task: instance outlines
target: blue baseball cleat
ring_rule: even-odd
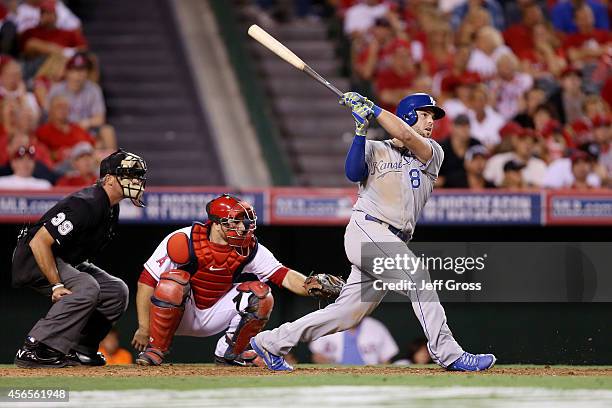
[[[446,368],[451,371],[482,371],[486,370],[490,368],[495,364],[496,360],[495,356],[492,354],[476,354],[476,355],[466,352],[464,352],[462,356]]]
[[[293,371],[293,367],[286,362],[282,356],[275,355],[266,351],[256,343],[254,336],[250,341],[250,344],[252,348],[264,361],[266,365],[270,370],[275,371]]]

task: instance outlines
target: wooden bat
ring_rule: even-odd
[[[248,28],[248,34],[257,41],[281,58],[299,70],[305,73],[317,81],[325,86],[340,98],[343,96],[343,92],[338,89],[314,70],[294,53],[281,43],[260,27],[254,24]]]

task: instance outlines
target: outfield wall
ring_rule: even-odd
[[[504,363],[552,363],[612,364],[612,350],[609,346],[612,335],[612,303],[543,304],[511,303],[502,304],[482,303],[478,304],[448,303],[446,307],[450,327],[466,349],[477,352],[494,351]],[[281,262],[305,273],[313,270],[346,275],[349,268],[343,252],[343,226],[271,226],[263,225],[258,228],[259,239],[273,250]],[[2,328],[0,339],[0,363],[8,363],[29,329],[47,310],[50,301],[30,291],[10,289],[10,258],[20,224],[0,224],[0,255],[1,263],[0,305]],[[612,242],[612,230],[608,227],[508,226],[503,228],[446,226],[423,226],[416,229],[415,240],[431,242],[442,241],[589,241]],[[118,239],[109,246],[97,264],[125,280],[132,291],[132,303],[137,279],[144,261],[163,237],[180,225],[140,224],[121,224]],[[400,345],[404,344],[421,335],[421,331],[409,305],[402,303],[383,303],[373,315],[385,322]],[[317,308],[317,303],[311,299],[294,297],[282,290],[275,288],[276,303],[270,325],[275,326],[280,322],[292,319]],[[215,339],[177,338],[171,360],[178,362],[210,362]],[[133,302],[118,325],[123,343],[127,346],[136,326]],[[305,361],[309,356],[305,346],[297,349],[299,360]]]

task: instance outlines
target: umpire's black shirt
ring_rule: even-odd
[[[45,213],[37,223],[30,228],[26,237],[26,242],[30,241],[43,224],[55,241],[52,247],[53,254],[69,264],[76,265],[96,255],[111,239],[117,224],[119,213],[119,204],[111,206],[108,195],[101,186],[95,185],[81,190],[66,197]]]

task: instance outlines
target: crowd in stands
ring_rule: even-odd
[[[343,22],[344,34],[350,41],[353,88],[371,97],[384,108],[393,111],[401,98],[412,92],[431,93],[447,112],[446,118],[437,122],[433,137],[443,146],[445,157],[438,182],[439,187],[472,188],[563,188],[586,189],[612,186],[612,119],[612,34],[609,29],[612,3],[595,0],[500,1],[496,0],[417,0],[395,1],[365,0],[335,0],[336,12]]]
[[[82,31],[80,20],[60,0],[0,0],[0,189],[48,189],[54,186],[86,186],[96,182],[100,159],[116,148],[114,128],[106,123],[105,101],[98,80],[97,59],[88,50],[88,43]]]

